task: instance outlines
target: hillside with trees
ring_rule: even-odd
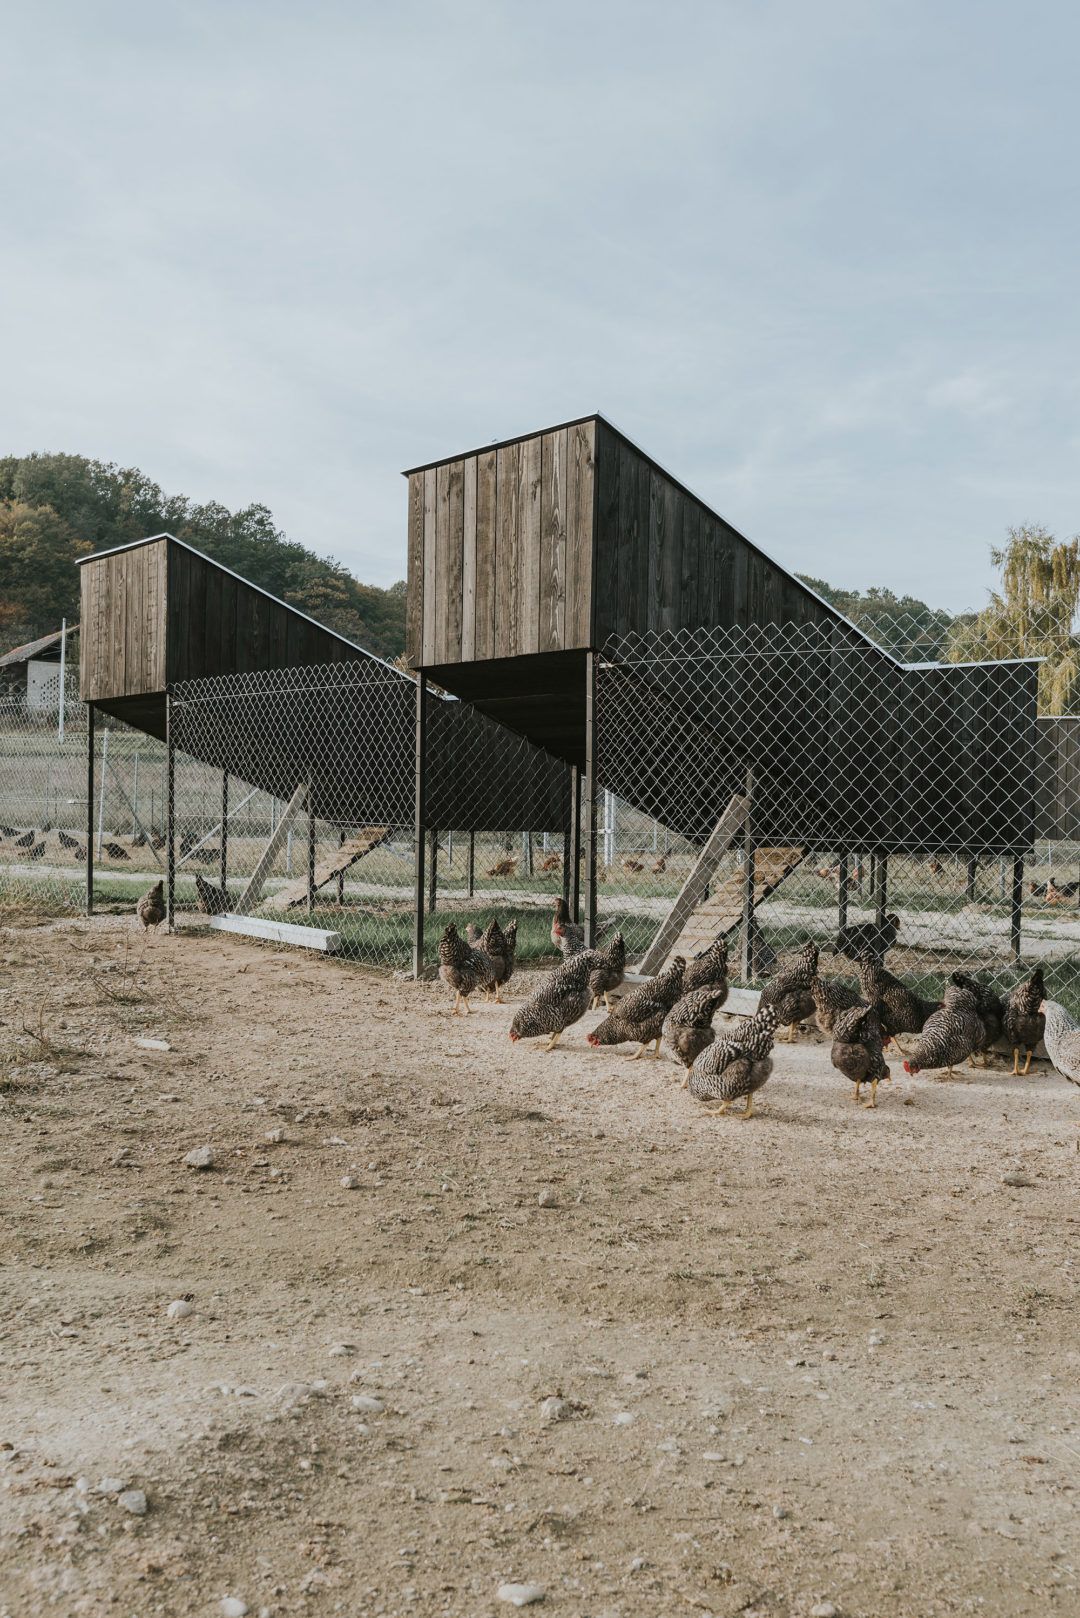
[[[169,496],[138,468],[125,468],[73,454],[52,453],[0,458],[0,647],[10,647],[57,628],[62,618],[79,618],[79,581],[75,563],[82,556],[166,530],[282,599],[381,656],[394,659],[404,648],[405,582],[384,589],[359,582],[340,562],[323,557],[281,532],[268,508],[258,503],[235,512],[216,502],[196,503],[181,495]]]

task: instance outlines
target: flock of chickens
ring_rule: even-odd
[[[987,985],[960,971],[952,974],[941,1001],[925,1000],[886,968],[884,957],[896,938],[894,920],[847,929],[836,939],[835,953],[855,960],[858,983],[819,974],[819,947],[811,941],[784,959],[761,993],[757,1012],[734,1031],[717,1036],[711,1021],[729,996],[727,947],[722,937],[690,961],[676,955],[661,974],[612,1002],[611,995],[623,985],[626,962],[624,937],[617,931],[603,949],[585,949],[584,927],[572,920],[564,899],[556,900],[551,937],[564,959],[512,1016],[510,1040],[546,1038],[549,1052],[588,1009],[604,1004],[608,1014],[587,1037],[590,1047],[636,1044],[630,1059],[658,1055],[664,1042],[685,1070],[684,1087],[710,1112],[724,1113],[737,1099],[745,1102],[741,1118],[752,1118],[754,1097],[771,1075],[773,1043],[782,1028],[792,1042],[800,1025],[812,1019],[831,1041],[831,1064],[854,1085],[854,1101],[875,1108],[878,1083],[891,1078],[884,1051],[894,1043],[909,1074],[943,1070],[949,1075],[965,1060],[989,1065],[991,1049],[1004,1036],[1013,1047],[1013,1075],[1028,1074],[1036,1047],[1043,1041],[1055,1067],[1066,1078],[1080,1086],[1080,1029],[1060,1004],[1046,999],[1042,968],[1037,968],[1002,1000]],[[504,930],[494,918],[482,932],[470,925],[464,939],[451,923],[439,943],[440,978],[455,992],[452,1014],[468,1014],[470,996],[481,990],[498,1000],[515,967],[516,921]],[[901,1036],[914,1036],[905,1049]]]

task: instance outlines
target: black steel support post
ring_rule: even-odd
[[[414,807],[414,853],[415,875],[414,910],[413,972],[415,979],[421,979],[424,971],[425,874],[427,682],[426,675],[419,673],[416,684]]]
[[[87,772],[86,825],[86,888],[85,907],[87,916],[93,915],[94,865],[94,838],[95,764],[95,704],[87,703]]]
[[[570,786],[570,801],[563,837],[562,872],[562,896],[565,904],[569,907],[571,890],[571,872],[573,841],[573,781],[571,773]]]
[[[434,914],[437,907],[438,854],[439,850],[438,831],[433,828],[429,835],[429,845],[428,890],[427,901],[429,914]]]
[[[843,930],[848,923],[849,885],[849,855],[845,852],[840,855],[837,877],[838,901],[838,930]]]
[[[468,838],[467,874],[467,895],[470,899],[474,897],[475,889],[475,830],[470,830]]]
[[[580,921],[580,890],[582,843],[581,810],[582,783],[581,772],[577,766],[572,766],[572,802],[571,807],[572,817],[570,842],[571,850],[571,870],[570,889],[568,900],[571,916],[574,921]]]
[[[312,915],[314,908],[315,888],[316,842],[316,826],[313,795],[313,783],[309,778],[307,796],[307,915]]]
[[[176,855],[175,844],[175,752],[171,695],[166,691],[166,926],[169,933],[174,932]]]
[[[1021,959],[1021,942],[1024,869],[1024,859],[1020,857],[1013,860],[1012,873],[1010,943],[1012,955],[1017,962]]]
[[[876,924],[879,929],[884,927],[887,908],[887,878],[888,856],[884,851],[879,851],[876,857],[874,898],[875,904]]]
[[[585,861],[584,902],[585,943],[587,948],[594,948],[596,939],[597,873],[597,760],[596,709],[597,653],[590,650],[586,655],[585,773],[583,815],[584,851]]]
[[[755,925],[754,902],[756,881],[754,836],[753,831],[753,769],[748,767],[746,775],[745,789],[746,813],[744,824],[744,858],[741,955],[740,971],[743,982],[750,982],[755,976],[756,955],[754,935]]]
[[[226,768],[222,774],[220,853],[220,886],[224,894],[227,892],[228,849],[229,780],[229,774]]]

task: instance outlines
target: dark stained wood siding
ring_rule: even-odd
[[[602,646],[607,637],[651,630],[781,623],[836,623],[837,615],[782,568],[768,559],[719,516],[646,457],[601,418],[596,423],[598,498],[593,644]]]
[[[166,681],[165,649],[166,541],[162,540],[86,563],[81,569],[82,625],[80,636],[80,682],[83,701],[94,701],[112,696],[123,697],[164,690]]]
[[[588,647],[592,639],[596,422],[589,419],[409,473],[409,567],[406,629],[407,655],[413,666],[432,667]]]
[[[165,538],[87,560],[80,569],[84,624],[80,636],[80,679],[82,700],[104,702],[164,695],[166,688],[181,680],[225,674],[354,660],[363,655],[343,639],[175,541]]]
[[[413,666],[446,669],[463,663],[601,647],[609,637],[647,631],[773,623],[835,623],[838,616],[598,416],[409,473],[407,653]]]

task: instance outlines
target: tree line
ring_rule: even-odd
[[[254,504],[235,512],[214,501],[198,504],[181,495],[170,496],[141,471],[72,454],[45,453],[0,458],[0,649],[7,649],[59,628],[61,620],[78,621],[79,583],[76,561],[88,554],[166,531],[378,655],[393,659],[404,651],[405,581],[385,589],[362,583],[341,563],[318,554],[282,533],[266,505]]]
[[[384,589],[360,582],[344,565],[286,537],[265,505],[255,503],[235,513],[217,502],[196,503],[181,495],[169,496],[142,471],[73,454],[43,453],[0,458],[0,650],[35,638],[79,617],[79,581],[75,563],[83,556],[166,530],[263,588],[378,655],[395,660],[405,651],[405,581]],[[961,661],[1038,656],[1045,659],[1039,678],[1042,712],[1066,713],[1080,697],[1080,644],[1074,631],[1080,606],[1080,538],[1060,541],[1039,525],[1009,528],[1006,543],[989,551],[1000,581],[983,609],[956,615],[880,586],[850,591],[803,573],[800,579],[903,661]]]

